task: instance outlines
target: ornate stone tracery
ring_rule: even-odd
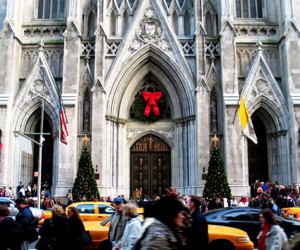
[[[152,44],[156,45],[161,49],[165,51],[169,50],[170,46],[167,40],[164,36],[162,31],[160,22],[155,16],[153,9],[150,7],[148,8],[147,8],[144,14],[144,18],[141,20],[139,28],[136,31],[135,37],[132,42],[130,46],[130,50],[133,52],[148,44]]]

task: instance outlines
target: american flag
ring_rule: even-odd
[[[67,141],[68,131],[66,123],[66,119],[65,114],[62,103],[61,101],[60,108],[60,141],[63,143],[67,145],[68,143]]]

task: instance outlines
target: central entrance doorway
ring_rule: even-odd
[[[160,196],[165,193],[165,188],[169,188],[171,184],[170,175],[170,146],[161,139],[154,135],[150,134],[141,138],[135,142],[131,148],[130,164],[131,168],[130,174],[131,178],[130,183],[130,193],[134,198],[134,193],[137,189],[139,195],[146,198],[154,198],[158,195]]]

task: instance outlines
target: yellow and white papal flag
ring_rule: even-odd
[[[244,135],[254,142],[256,144],[258,143],[257,139],[252,122],[247,109],[245,102],[244,96],[242,96],[241,99],[239,110],[239,117]]]

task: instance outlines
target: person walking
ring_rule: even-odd
[[[16,205],[19,210],[19,212],[16,217],[16,222],[20,224],[25,233],[25,239],[22,245],[21,249],[27,250],[29,245],[29,243],[36,241],[38,238],[38,234],[36,229],[37,223],[38,222],[34,220],[34,217],[29,207],[27,202],[23,199],[22,198],[18,198],[16,202]]]
[[[125,227],[127,220],[123,214],[124,205],[124,201],[123,198],[119,197],[116,197],[113,201],[113,205],[115,209],[115,212],[112,214],[110,227],[109,230],[109,235],[108,233],[110,243],[112,244],[112,247],[114,247],[119,243],[122,238]]]
[[[287,237],[284,231],[280,226],[276,224],[276,220],[274,215],[271,209],[267,208],[264,208],[259,215],[259,218],[262,224],[261,230],[257,237],[258,241],[258,250],[281,250],[285,241],[287,241]]]
[[[0,205],[0,250],[8,250],[6,249],[15,250],[20,250],[25,237],[24,231],[21,226],[12,219],[9,215],[10,213],[7,207],[3,205]]]
[[[188,235],[187,242],[187,249],[199,249],[199,245],[204,250],[208,249],[208,224],[205,218],[201,212],[200,209],[201,204],[200,197],[198,197],[193,195],[188,198],[187,204],[191,212],[192,226],[190,234]]]
[[[179,235],[179,229],[184,226],[184,220],[185,218],[183,214],[184,208],[183,204],[176,197],[168,196],[163,196],[160,200],[156,201],[154,207],[154,213],[151,213],[149,219],[147,216],[142,228],[140,237],[135,246],[134,249],[139,249],[143,250],[152,249],[177,250],[182,248],[182,244],[181,239]]]
[[[139,237],[141,230],[142,224],[142,220],[139,216],[136,206],[132,203],[126,203],[124,207],[123,214],[127,219],[127,221],[122,238],[121,242],[120,247],[121,250],[131,250],[137,241]]]
[[[41,250],[46,250],[53,249],[51,250],[71,249],[71,236],[70,225],[67,217],[62,207],[58,205],[54,205],[51,209],[52,214],[52,218],[46,219],[40,229],[39,233],[41,237],[36,246],[36,249]]]
[[[81,219],[78,211],[77,208],[73,207],[70,207],[68,210],[69,223],[70,227],[70,231],[71,235],[70,234],[71,240],[71,244],[70,249],[77,250],[81,250],[82,248],[82,243],[81,238],[82,240],[82,234],[84,233],[85,229]]]

